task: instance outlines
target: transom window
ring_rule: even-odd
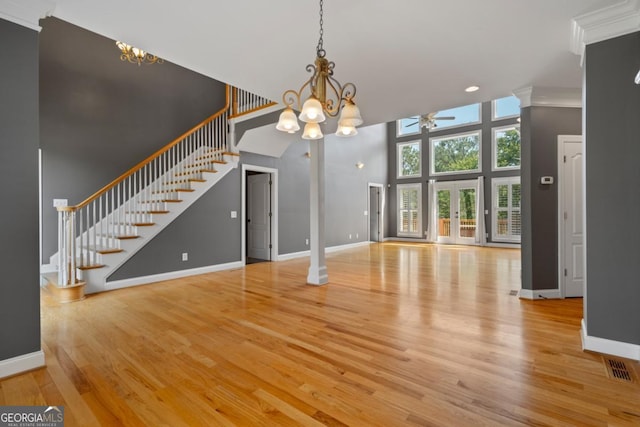
[[[481,104],[477,103],[445,110],[441,110],[437,113],[435,122],[436,126],[432,131],[438,131],[443,129],[463,126],[481,123]],[[446,120],[438,120],[437,117],[454,117],[454,119]]]
[[[397,136],[402,136],[418,134],[420,133],[419,120],[419,116],[412,116],[407,118],[401,119],[396,121],[396,132]]]
[[[431,138],[430,143],[431,175],[468,173],[481,171],[481,135],[480,131],[472,132],[448,136],[440,138]]]
[[[521,164],[521,142],[519,126],[508,126],[493,129],[492,154],[493,152],[493,170],[519,169]]]
[[[520,100],[515,96],[506,97],[497,99],[492,102],[492,116],[493,120],[503,119],[512,117],[516,117],[520,115]]]
[[[397,166],[399,178],[416,177],[421,177],[421,141],[412,141],[410,142],[397,144],[397,156],[398,162]]]

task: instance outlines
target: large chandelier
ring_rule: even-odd
[[[305,69],[313,75],[302,85],[299,91],[288,90],[283,93],[283,103],[287,106],[281,114],[276,129],[293,134],[300,129],[293,107],[299,110],[302,107],[299,119],[305,123],[302,139],[321,139],[323,135],[319,124],[326,120],[326,116],[335,117],[339,116],[336,136],[352,136],[357,134],[356,127],[363,123],[359,110],[353,100],[357,90],[353,83],[340,84],[333,76],[335,64],[326,59],[326,52],[323,47],[323,0],[320,0],[320,21],[319,40],[317,45],[315,65],[309,64]],[[307,88],[310,93],[302,105],[303,93]]]
[[[123,61],[127,61],[131,63],[137,64],[139,66],[142,64],[146,64],[150,65],[156,63],[163,63],[163,59],[162,59],[143,50],[132,46],[120,41],[116,41],[116,46],[120,49],[121,53],[120,58]]]

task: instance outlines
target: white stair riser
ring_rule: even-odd
[[[191,192],[180,192],[181,203],[161,203],[165,206],[161,208],[154,206],[153,210],[169,210],[167,214],[153,215],[154,226],[131,227],[140,238],[132,239],[118,239],[114,241],[107,236],[97,236],[98,244],[105,247],[111,242],[113,246],[123,249],[121,253],[101,254],[101,263],[106,266],[102,268],[85,270],[78,273],[82,280],[87,282],[85,293],[89,294],[109,290],[107,278],[155,236],[211,188],[230,171],[237,167],[238,161],[236,156],[229,156],[227,164],[218,164],[217,173],[202,173],[206,182],[192,182],[191,187],[195,190]],[[123,211],[122,217],[126,216]]]

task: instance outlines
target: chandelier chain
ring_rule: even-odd
[[[323,32],[324,34],[323,27],[323,0],[320,0],[319,22],[320,26],[319,33],[319,38],[317,48],[317,56],[323,58],[325,57],[326,53],[326,52],[323,47]]]

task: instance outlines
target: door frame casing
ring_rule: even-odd
[[[247,215],[247,204],[246,200],[247,194],[247,181],[246,177],[248,171],[270,174],[272,183],[270,187],[271,189],[271,210],[272,214],[270,219],[271,239],[270,257],[271,261],[278,261],[278,194],[278,169],[254,165],[242,164],[242,183],[241,187],[242,191],[241,202],[241,261],[242,265],[246,265],[246,243],[247,229],[246,225]]]
[[[477,180],[466,180],[435,181],[434,190],[437,194],[440,189],[445,189],[451,191],[450,198],[451,196],[450,205],[450,215],[451,217],[451,208],[453,205],[453,192],[458,197],[460,188],[471,188],[476,189],[476,193],[477,193]],[[458,226],[455,231],[456,235],[449,237],[448,241],[441,241],[438,229],[436,233],[436,243],[441,244],[468,245],[479,245],[475,242],[475,238],[465,238],[457,237],[459,233],[459,221]],[[436,205],[433,209],[435,209],[436,218],[439,218],[438,206]],[[453,224],[450,217],[450,232],[454,232]],[[478,219],[476,217],[476,233],[477,231],[477,223]],[[478,202],[477,199],[478,195],[476,195],[476,206]],[[459,200],[456,200],[455,204],[459,204]],[[458,220],[459,218],[459,210],[458,212]],[[474,211],[476,208],[474,205]]]
[[[367,188],[367,210],[368,214],[367,229],[367,233],[368,241],[371,242],[371,229],[370,225],[371,207],[371,200],[370,192],[371,188],[378,188],[381,194],[380,211],[379,226],[380,238],[379,242],[383,242],[385,238],[385,218],[384,211],[385,213],[386,195],[385,186],[382,184],[369,182]]]
[[[567,242],[565,238],[566,226],[564,219],[564,206],[566,197],[564,187],[566,178],[564,171],[564,143],[581,143],[584,151],[583,135],[558,135],[557,139],[558,167],[557,179],[558,199],[557,205],[558,210],[557,214],[558,222],[558,286],[561,299],[566,298],[566,285],[564,273],[566,266],[565,251]],[[586,184],[583,176],[582,184],[583,188],[583,243],[583,257],[586,258],[587,249],[586,228],[585,202],[586,198],[585,186]],[[585,267],[583,274],[584,279],[583,298],[586,298],[586,259],[582,259]],[[583,151],[583,163],[585,157]]]

